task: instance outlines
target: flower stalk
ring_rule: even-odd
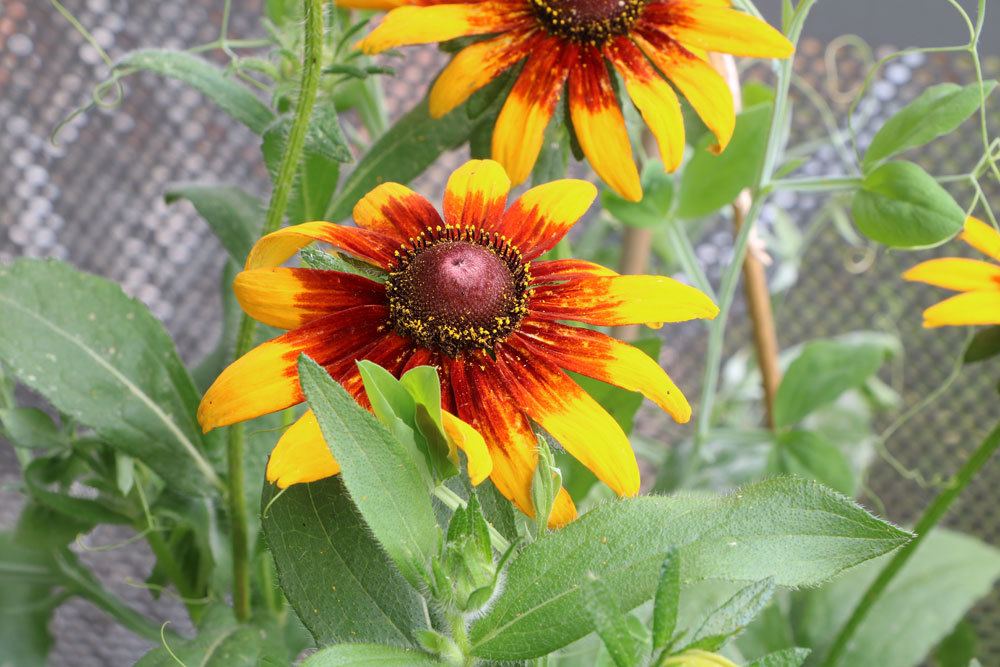
[[[323,0],[304,0],[305,20],[304,52],[300,91],[294,117],[272,192],[262,235],[266,236],[279,228],[284,217],[295,176],[300,161],[321,75],[321,63],[323,44]],[[227,454],[229,486],[228,495],[232,540],[233,576],[233,601],[236,618],[246,621],[250,616],[250,583],[248,534],[247,530],[248,516],[246,504],[244,465],[245,451],[245,428],[242,422],[231,426],[228,433]],[[252,348],[256,326],[256,321],[244,314],[240,322],[235,355],[238,360]]]
[[[946,514],[951,506],[1000,446],[1000,425],[997,425],[978,447],[952,479],[925,510],[913,530],[916,537],[900,549],[867,589],[834,641],[823,663],[823,667],[834,667],[839,661],[854,634],[888,586],[917,550],[923,541]]]

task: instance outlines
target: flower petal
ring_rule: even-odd
[[[267,463],[266,474],[267,481],[272,483],[283,489],[295,484],[312,482],[338,474],[341,468],[332,454],[323,437],[316,417],[312,410],[308,410],[280,437]]]
[[[556,366],[527,347],[519,346],[517,339],[509,339],[508,343],[496,347],[497,363],[517,404],[523,407],[531,418],[549,433],[572,455],[619,495],[634,496],[639,492],[640,480],[638,465],[627,436],[610,414],[577,384]]]
[[[1000,265],[982,261],[962,258],[943,258],[922,262],[902,274],[904,279],[928,284],[957,291],[1000,290]]]
[[[965,226],[960,238],[971,246],[995,260],[1000,261],[1000,233],[990,225],[978,219],[970,217],[966,221]]]
[[[258,346],[226,368],[205,393],[198,410],[198,420],[205,431],[253,418],[292,406],[304,400],[297,376],[297,361],[300,354],[305,353],[318,363],[327,367],[360,358],[363,352],[373,346],[388,345],[392,336],[379,333],[389,313],[385,306],[363,306],[328,315]]]
[[[569,83],[570,100],[569,107],[575,134],[583,151],[594,170],[612,189],[627,200],[638,201],[642,199],[642,189],[623,115],[611,84],[610,78],[600,53],[596,47],[588,45],[580,48],[579,62],[570,70]]]
[[[500,218],[505,207],[511,183],[502,166],[493,160],[470,160],[453,172],[447,181],[443,202],[444,219],[447,224],[458,227],[472,226],[479,228],[491,229]]]
[[[516,339],[537,353],[547,357],[560,367],[628,390],[640,392],[680,423],[688,422],[691,415],[691,408],[686,398],[657,361],[635,347],[593,330],[571,327],[554,322],[539,322],[530,320],[523,322]]]
[[[320,317],[352,307],[383,304],[385,300],[385,287],[362,276],[334,271],[279,267],[243,271],[237,275],[233,285],[234,292],[243,310],[253,318],[268,325],[284,329],[294,329]]]
[[[595,263],[584,260],[574,259],[564,259],[560,260],[551,260],[532,263],[530,268],[533,285],[554,282],[559,282],[586,277],[610,277],[619,275],[614,271]]]
[[[537,186],[522,194],[503,216],[496,230],[520,250],[523,258],[530,261],[554,247],[591,206],[597,195],[597,188],[587,181],[572,179],[563,179]]]
[[[626,90],[658,144],[662,160],[668,172],[675,171],[681,164],[685,146],[685,128],[679,100],[671,87],[653,68],[642,53],[631,40],[625,37],[617,37],[605,46],[605,54],[623,78]]]
[[[605,326],[613,326],[648,323],[681,322],[696,319],[712,319],[719,313],[718,308],[706,295],[696,288],[663,276],[624,275],[612,277],[596,277],[575,279],[562,284],[542,285],[533,289],[529,301],[529,312],[533,316],[549,320],[571,320]]]
[[[499,114],[494,129],[492,141],[492,156],[503,165],[513,184],[518,185],[528,178],[540,152],[544,137],[544,132],[554,111],[563,85],[576,58],[577,46],[552,37],[538,38],[532,42],[530,55]]]
[[[707,63],[655,28],[641,29],[632,35],[635,42],[650,59],[673,83],[687,99],[698,115],[715,136],[718,142],[718,150],[724,150],[731,139],[735,128],[736,115],[733,97],[725,79]]]
[[[691,3],[669,2],[649,5],[643,15],[644,21],[658,24],[661,30],[686,46],[692,46],[704,51],[727,53],[738,56],[768,58],[788,58],[794,53],[794,46],[782,33],[757,17],[729,8]]]
[[[302,248],[316,241],[325,242],[373,265],[383,268],[390,262],[399,244],[395,238],[374,231],[318,221],[286,227],[265,236],[256,243],[249,254],[245,267],[247,269],[268,268],[280,265]]]
[[[392,238],[399,244],[417,236],[426,229],[442,225],[441,218],[434,206],[422,196],[401,184],[392,182],[380,184],[357,202],[353,210],[354,221],[360,227]]]
[[[924,311],[924,327],[931,328],[946,326],[959,326],[1000,324],[1000,290],[990,291],[967,292],[950,298],[929,308]]]
[[[429,95],[429,111],[432,118],[440,118],[464,102],[473,94],[529,54],[533,33],[529,31],[512,31],[468,46],[454,56],[435,81]]]
[[[405,6],[394,9],[385,15],[381,23],[358,44],[358,48],[366,54],[374,54],[399,46],[443,42],[460,37],[502,32],[507,31],[524,23],[526,16],[523,10],[508,2],[486,1],[471,3],[440,4],[429,6]]]
[[[528,516],[535,515],[531,495],[531,485],[538,458],[536,437],[525,415],[517,409],[512,397],[499,381],[496,363],[488,355],[482,355],[469,362],[460,357],[450,360],[449,375],[459,417],[468,423],[482,435],[491,455],[492,462],[491,479],[498,490]],[[576,515],[575,507],[567,493],[561,493],[556,502],[549,520],[550,527],[558,527],[574,519]]]
[[[453,443],[466,454],[468,474],[472,485],[479,485],[490,475],[493,466],[492,459],[483,437],[473,427],[449,412],[443,410],[442,415],[446,434]]]

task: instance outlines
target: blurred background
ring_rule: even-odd
[[[108,74],[100,56],[45,0],[2,0],[0,7],[0,262],[23,256],[59,258],[120,283],[127,292],[145,302],[167,326],[186,361],[195,362],[213,347],[219,330],[219,277],[225,254],[189,204],[165,205],[162,194],[175,182],[235,183],[264,198],[269,184],[256,138],[189,88],[147,74],[127,79],[125,99],[116,110],[94,111],[70,121],[53,145],[49,133],[77,106],[88,101],[93,86]],[[965,340],[965,332],[922,331],[919,311],[941,296],[934,290],[900,282],[898,273],[928,256],[877,251],[852,236],[849,225],[831,223],[825,199],[783,192],[765,212],[762,235],[774,260],[769,276],[775,283],[779,341],[785,349],[807,340],[858,330],[882,331],[899,337],[905,350],[883,379],[902,395],[902,405],[878,417],[879,430],[948,380]],[[906,45],[939,46],[966,41],[966,27],[945,0],[826,0],[812,14],[796,63],[794,142],[823,140],[823,106],[842,119],[872,56],[842,33],[856,32],[879,56]],[[954,379],[945,393],[905,423],[887,444],[896,460],[877,459],[869,479],[864,504],[902,524],[912,521],[936,490],[929,480],[953,471],[995,418],[995,389],[986,372],[967,372]],[[217,38],[222,0],[131,1],[127,0],[66,0],[65,4],[114,60],[139,47],[185,48]],[[51,629],[57,641],[53,665],[131,665],[148,647],[94,608],[75,600],[59,609]],[[886,66],[858,110],[859,142],[864,145],[884,120],[933,82],[974,82],[971,63],[958,57],[913,55]],[[84,559],[122,598],[184,628],[180,605],[165,598],[156,603],[139,584],[151,568],[152,557],[137,545],[95,552],[129,537],[129,532],[103,527],[78,545]],[[948,518],[947,524],[1000,546],[1000,463],[994,460]],[[398,74],[383,81],[392,118],[421,98],[443,57],[432,49],[422,49],[394,63]],[[663,362],[689,397],[697,397],[704,356],[702,329],[695,325],[671,328]],[[937,175],[967,171],[982,152],[977,130],[970,125],[963,134],[934,143],[916,159]],[[973,612],[983,665],[1000,664],[1000,591]],[[696,251],[714,281],[729,261],[732,228],[722,220],[704,230]],[[19,509],[16,460],[5,446],[0,449],[0,530],[13,525]],[[820,147],[800,169],[800,175],[839,174],[853,170],[851,153]],[[230,33],[234,38],[261,36],[261,0],[247,0],[234,5]],[[726,372],[735,375],[751,338],[744,312],[738,305],[729,335],[729,353],[737,356]],[[1000,19],[994,17],[983,37],[985,77],[1000,78]],[[452,153],[425,174],[417,188],[438,196],[448,172],[466,156]],[[644,412],[640,430],[654,442],[673,442],[688,434]],[[760,0],[759,6],[775,21],[781,0]],[[745,76],[768,79],[767,69],[756,65]],[[952,255],[963,251],[952,244],[939,252]],[[995,101],[990,123],[1000,125]],[[1000,193],[989,193],[996,209]],[[962,1],[971,13],[977,3]],[[955,192],[963,203],[969,193]]]

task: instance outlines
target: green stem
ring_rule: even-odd
[[[751,233],[763,208],[766,193],[770,190],[770,184],[782,146],[783,130],[787,121],[789,92],[793,73],[793,63],[791,58],[780,62],[778,66],[777,87],[765,155],[752,192],[752,205],[736,237],[733,257],[722,280],[719,292],[719,304],[720,312],[710,329],[706,365],[694,443],[687,466],[688,472],[693,472],[700,462],[700,449],[710,429],[714,402],[717,392],[728,317],[733,304]],[[788,38],[793,44],[797,44],[806,18],[816,0],[802,0],[788,24]]]
[[[849,618],[838,634],[824,662],[822,667],[834,667],[842,656],[854,633],[861,624],[876,602],[902,568],[917,550],[922,542],[945,515],[953,503],[1000,446],[1000,424],[986,438],[953,478],[946,488],[936,497],[926,509],[914,528],[915,538],[899,550],[893,558],[883,569],[865,592]]]
[[[321,74],[321,62],[323,43],[323,0],[304,0],[305,12],[305,39],[300,91],[294,117],[273,189],[265,221],[263,236],[276,231],[283,221],[294,179],[300,160]],[[232,527],[233,585],[233,600],[236,617],[241,621],[250,618],[250,591],[249,558],[244,466],[245,434],[244,424],[238,423],[229,428],[227,452],[229,480],[229,508]],[[251,349],[257,323],[244,314],[240,322],[235,357],[240,358]]]
[[[821,193],[853,190],[859,188],[863,181],[860,177],[824,177],[822,178],[800,178],[776,180],[771,183],[771,188],[775,190],[781,190],[799,192]]]

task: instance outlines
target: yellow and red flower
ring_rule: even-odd
[[[597,331],[566,325],[565,320],[600,326],[672,322],[715,317],[719,309],[699,290],[666,277],[622,275],[582,260],[535,261],[559,241],[596,198],[596,187],[582,180],[562,180],[532,188],[506,208],[510,180],[497,162],[472,160],[451,175],[443,200],[443,219],[427,200],[400,184],[386,183],[374,189],[353,209],[356,228],[318,221],[284,228],[259,240],[233,286],[242,308],[258,321],[290,331],[256,348],[224,370],[205,395],[197,416],[206,431],[286,408],[304,401],[295,366],[300,352],[309,355],[367,407],[357,361],[368,358],[398,376],[416,365],[435,365],[440,372],[446,429],[467,456],[470,479],[477,484],[489,475],[498,489],[528,515],[533,512],[529,487],[538,458],[532,420],[620,495],[635,495],[639,489],[639,470],[628,440],[613,418],[563,371],[574,371],[645,395],[681,423],[690,419],[690,404],[658,364],[637,349]],[[267,466],[267,478],[281,487],[331,476],[340,472],[310,411],[280,438]],[[299,250],[317,240],[386,272],[384,283],[349,273],[279,266]],[[576,516],[571,499],[564,491],[558,499],[550,522],[559,526]]]
[[[972,247],[994,260],[990,262],[964,258],[943,258],[926,261],[914,267],[903,274],[904,279],[933,285],[961,293],[924,310],[924,326],[930,328],[946,326],[989,325],[1000,324],[1000,238],[1000,232],[984,222],[969,217],[960,238]]]
[[[732,8],[729,0],[489,0],[474,2],[439,0],[337,0],[342,6],[392,8],[378,27],[359,44],[369,54],[404,45],[435,43],[468,36],[490,36],[461,50],[443,70],[430,90],[430,115],[442,117],[503,72],[525,61],[495,124],[491,155],[505,167],[515,185],[523,182],[529,175],[542,147],[545,127],[554,113],[564,85],[568,85],[570,118],[579,144],[596,173],[621,196],[637,202],[643,195],[624,120],[607,63],[620,75],[626,91],[658,143],[664,165],[671,172],[681,164],[684,148],[684,127],[676,87],[714,134],[720,151],[728,144],[735,128],[734,100],[724,78],[706,61],[708,51],[755,57],[790,57],[794,46],[768,23]]]

